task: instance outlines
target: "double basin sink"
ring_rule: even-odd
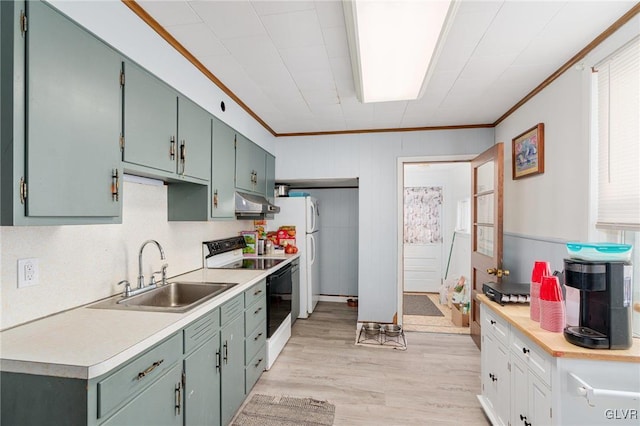
[[[149,290],[137,295],[124,298],[111,298],[89,306],[89,308],[104,309],[113,309],[183,313],[217,296],[236,285],[238,283],[194,282],[189,282],[175,281]]]

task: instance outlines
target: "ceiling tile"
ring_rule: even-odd
[[[302,47],[323,45],[324,42],[315,9],[311,10],[271,15],[262,16],[262,22],[272,39],[278,49],[284,49]]]
[[[268,66],[274,64],[282,64],[282,60],[277,50],[268,35],[264,34],[263,35],[244,37],[226,39],[221,42],[238,62],[248,68]]]
[[[313,47],[299,48],[283,49],[279,51],[287,68],[293,71],[320,70],[327,70],[331,69],[330,63],[324,46],[317,46]]]
[[[161,2],[155,1],[139,0],[138,4],[144,8],[153,18],[164,27],[185,24],[192,24],[201,22],[200,18],[189,5],[187,1],[165,1]]]
[[[322,30],[324,42],[326,46],[327,54],[329,58],[340,57],[350,57],[350,54],[348,46],[346,29],[343,27],[332,27],[330,28],[323,28]]]
[[[315,5],[313,1],[304,1],[300,0],[290,1],[292,0],[284,1],[273,1],[259,0],[257,1],[252,1],[251,3],[257,14],[261,16],[266,15],[287,13],[290,12],[314,9]]]
[[[330,91],[336,89],[331,70],[323,69],[318,70],[302,71],[293,70],[292,76],[298,88],[302,90],[326,90]]]
[[[248,1],[242,0],[236,1],[190,1],[189,3],[194,10],[201,18],[214,32],[219,39],[242,37],[265,34],[266,32],[261,22],[254,9]]]
[[[224,46],[220,42],[208,26],[203,23],[196,23],[196,24],[172,26],[167,29],[189,52],[196,56],[222,55],[228,53]]]
[[[343,2],[338,0],[322,0],[318,1],[315,1],[315,6],[320,24],[322,28],[345,27],[344,13],[343,6]]]

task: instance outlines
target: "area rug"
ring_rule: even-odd
[[[427,295],[421,295],[405,294],[403,297],[403,314],[406,315],[433,316],[443,316],[443,314]]]
[[[335,413],[335,406],[326,401],[317,400],[310,398],[296,398],[284,396],[274,396],[255,394],[242,410],[233,423],[233,426],[328,426],[333,425]]]

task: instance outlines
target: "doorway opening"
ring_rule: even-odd
[[[458,282],[463,279],[467,282],[462,293],[468,299],[468,283],[470,271],[470,257],[471,241],[469,229],[470,223],[471,168],[469,158],[439,159],[399,159],[398,200],[399,259],[398,264],[398,320],[406,331],[439,332],[469,334],[469,328],[462,315],[458,315],[451,303],[453,294],[442,285]]]

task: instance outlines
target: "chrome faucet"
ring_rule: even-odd
[[[138,285],[138,289],[144,289],[144,277],[142,271],[142,258],[143,250],[148,243],[154,243],[157,247],[160,253],[161,260],[165,260],[165,255],[163,250],[160,244],[155,240],[147,240],[141,245],[139,252],[139,266]],[[166,284],[166,274],[167,264],[166,262],[162,265],[161,272],[162,276],[161,281],[162,285]],[[155,281],[153,275],[152,276],[149,287],[155,287]]]

